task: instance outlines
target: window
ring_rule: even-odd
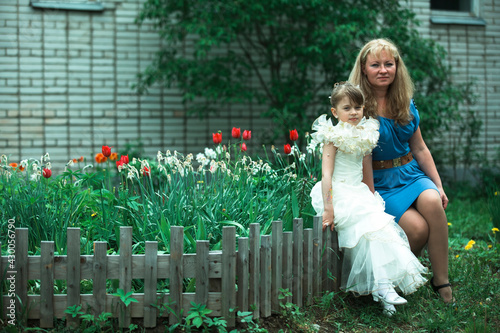
[[[430,21],[434,24],[448,24],[471,25],[486,25],[486,22],[480,17],[481,15],[480,0],[430,0],[431,16]]]
[[[465,12],[470,12],[471,8],[471,1],[469,0],[457,0],[453,1],[439,0],[431,0],[431,9],[436,10],[460,11]]]
[[[30,3],[33,8],[48,9],[74,10],[87,11],[103,11],[104,7],[101,0],[30,0]]]

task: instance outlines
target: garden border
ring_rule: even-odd
[[[40,256],[28,256],[28,228],[17,228],[15,236],[16,244],[15,262],[16,320],[24,322],[28,319],[39,319],[41,328],[51,328],[54,324],[54,318],[66,317],[68,326],[79,324],[79,320],[64,312],[69,306],[80,305],[85,313],[90,306],[92,313],[98,315],[104,312],[110,312],[119,319],[119,327],[129,327],[132,318],[143,318],[145,327],[157,327],[159,310],[150,304],[168,303],[172,311],[163,313],[171,325],[178,322],[180,317],[187,315],[192,302],[206,305],[212,312],[209,316],[221,316],[225,318],[229,327],[235,327],[235,314],[232,310],[253,311],[253,318],[266,317],[280,310],[280,304],[291,302],[299,306],[311,304],[315,297],[321,296],[324,291],[339,291],[341,256],[335,231],[322,231],[321,216],[313,217],[313,228],[303,228],[303,220],[299,218],[293,220],[293,232],[284,232],[282,221],[273,221],[271,235],[260,235],[260,224],[250,224],[249,237],[239,237],[236,252],[236,230],[234,226],[223,227],[222,251],[209,251],[209,241],[198,240],[195,254],[183,254],[184,236],[184,226],[171,226],[170,254],[157,254],[158,242],[146,242],[145,255],[132,255],[132,227],[120,227],[120,255],[107,255],[107,242],[94,242],[94,255],[80,255],[80,228],[68,228],[67,233],[68,242],[67,255],[54,255],[54,241],[42,241]],[[144,293],[131,294],[138,302],[125,307],[118,297],[106,293],[106,279],[119,279],[119,287],[126,293],[131,291],[132,279],[144,279]],[[93,279],[93,294],[80,294],[80,282],[84,279]],[[40,280],[40,295],[27,295],[28,280]],[[67,280],[67,294],[54,294],[54,280]],[[196,293],[183,292],[184,278],[196,278]],[[170,279],[169,294],[157,293],[157,280]],[[8,271],[9,256],[1,256],[0,271],[4,280]],[[7,306],[12,298],[2,294],[2,317],[6,318],[8,311]],[[280,289],[289,289],[293,295],[280,300]],[[23,318],[19,318],[26,305],[29,310]]]

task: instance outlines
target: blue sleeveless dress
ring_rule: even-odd
[[[417,161],[414,158],[411,162],[405,165],[388,169],[373,170],[375,191],[376,189],[385,201],[385,212],[394,216],[397,223],[401,217],[424,190],[431,189],[438,191],[436,186],[432,181],[421,169]],[[420,120],[419,113],[412,99],[410,105],[410,110],[413,118],[409,124],[403,126],[396,124],[394,120],[379,116],[380,127],[379,130],[380,136],[377,147],[372,150],[372,157],[373,161],[394,159],[410,153],[409,140],[418,128]]]

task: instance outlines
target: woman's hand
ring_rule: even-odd
[[[438,187],[438,191],[439,191],[442,203],[443,209],[446,209],[449,201],[447,197],[443,188],[444,187]]]
[[[323,219],[322,221],[323,231],[327,230],[325,229],[329,227],[330,227],[331,231],[333,231],[335,226],[334,225],[334,214],[332,210],[332,212],[328,212],[326,210],[323,214]]]

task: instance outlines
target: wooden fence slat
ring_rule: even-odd
[[[249,241],[248,237],[240,237],[238,240],[237,265],[237,277],[238,281],[237,302],[238,310],[245,312],[249,310]]]
[[[119,288],[123,290],[125,294],[129,293],[131,291],[132,279],[132,226],[121,226],[120,229],[120,257]],[[130,307],[125,306],[123,302],[119,301],[119,309],[120,313],[119,320],[119,327],[122,328],[128,327],[131,323]]]
[[[223,226],[222,247],[222,302],[221,307],[222,315],[226,320],[229,327],[235,327],[235,314],[231,313],[231,309],[235,309],[236,305],[236,291],[235,287],[236,279],[236,229],[234,226]]]
[[[293,235],[294,239],[293,246],[293,296],[292,294],[293,303],[301,307],[302,305],[302,291],[303,269],[303,218],[297,218],[293,220]]]
[[[206,305],[208,304],[209,286],[209,240],[198,240],[196,243],[196,268],[197,266],[196,275],[196,303]]]
[[[313,230],[309,228],[304,230],[304,237],[303,260],[304,266],[303,285],[303,303],[306,305],[312,305],[313,285]]]
[[[256,223],[250,224],[249,237],[250,246],[249,257],[249,278],[250,282],[249,291],[249,298],[250,308],[253,308],[253,318],[256,319],[260,317],[260,294],[259,290],[260,280],[260,224]]]
[[[283,221],[273,221],[272,226],[272,248],[271,253],[272,271],[272,275],[271,279],[272,283],[271,296],[271,307],[272,311],[276,312],[280,312],[280,302],[279,298],[282,285],[282,273],[283,265],[282,267],[283,244]]]
[[[4,289],[4,285],[3,280],[11,276],[10,275],[9,273],[7,276],[6,270],[7,272],[7,268],[4,272],[3,265],[3,261],[0,252],[0,295],[4,295],[5,294]],[[0,309],[0,320],[5,321],[5,318],[4,313],[5,315],[4,307],[5,307],[3,302],[0,302],[2,306]],[[2,243],[0,240],[0,250],[2,247]],[[10,282],[8,284],[10,287]],[[8,266],[9,265],[5,266],[8,267]],[[15,279],[14,282],[15,284]]]
[[[80,228],[73,228],[69,227],[67,230],[67,263],[68,267],[67,272],[67,307],[73,306],[81,304],[80,299],[81,264],[80,263]],[[67,326],[70,327],[75,328],[79,326],[80,320],[78,316],[74,317],[67,313],[66,320]]]
[[[183,278],[183,263],[184,241],[184,228],[181,226],[171,226],[170,253],[170,299],[172,312],[170,313],[169,320],[170,325],[180,322],[182,306],[183,302],[182,298]]]
[[[322,241],[323,246],[322,259],[322,275],[323,291],[329,292],[333,290],[333,282],[330,278],[331,272],[331,265],[332,255],[331,257],[332,252],[330,248],[331,243],[330,240],[331,233],[329,228],[322,233],[323,240]]]
[[[41,256],[41,268],[40,291],[40,328],[53,328],[54,310],[53,294],[54,288],[54,241],[42,241],[40,250]]]
[[[25,316],[15,319],[24,326],[27,324],[28,310],[28,297],[27,293],[28,289],[28,228],[16,228],[15,258],[16,274],[15,272],[16,282],[16,292],[17,296],[16,303],[16,310],[19,315],[25,312]]]
[[[293,282],[293,248],[292,250],[293,242],[293,236],[292,232],[283,232],[283,272],[282,283],[283,289],[288,289],[289,292],[292,292]],[[292,303],[292,296],[288,296],[284,298],[284,303]]]
[[[107,269],[107,242],[101,241],[95,241],[94,244],[94,252],[93,275],[93,296],[94,300],[93,313],[95,317],[106,311],[106,291]]]
[[[157,303],[156,297],[157,291],[157,262],[158,242],[154,241],[147,241],[145,244],[145,264],[144,271],[145,269],[144,288],[144,327],[149,328],[156,327],[156,319],[158,315],[158,311],[157,308],[151,305]]]
[[[211,264],[210,269],[211,272],[216,271],[216,276],[209,275],[209,292],[221,292],[222,288],[221,280],[222,274],[222,251],[220,250],[213,250],[209,252],[209,256],[212,257],[216,256],[216,259],[214,259],[214,266],[217,265],[218,269],[215,269]]]
[[[313,296],[318,297],[322,294],[322,266],[321,267],[322,260],[322,216],[314,216],[313,219],[313,270],[316,277],[313,282]]]
[[[261,263],[261,278],[260,289],[261,293],[260,298],[261,309],[260,312],[262,317],[267,317],[271,316],[271,235],[261,235],[261,247],[260,251]]]
[[[337,231],[335,229],[331,234],[330,240],[331,242],[332,258],[331,263],[332,275],[334,276],[333,285],[333,290],[337,292],[340,291],[341,276],[342,254],[339,248]]]

